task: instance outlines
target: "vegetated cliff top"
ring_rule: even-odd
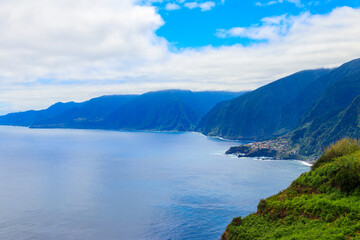
[[[262,199],[259,204],[256,212],[243,218],[239,217],[233,219],[222,236],[223,240],[247,239],[251,240],[262,239],[302,239],[360,239],[360,147],[357,140],[345,138],[328,148],[312,167],[311,171],[304,173],[297,179],[286,189],[277,194],[266,199]]]

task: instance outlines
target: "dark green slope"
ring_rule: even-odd
[[[316,156],[326,147],[331,143],[345,137],[351,137],[358,138],[359,128],[356,118],[350,118],[349,116],[359,114],[356,112],[358,102],[357,97],[360,93],[360,60],[355,60],[343,65],[343,66],[334,71],[343,73],[337,75],[337,79],[327,86],[307,114],[304,115],[301,125],[299,127],[289,134],[293,143],[299,146],[300,150],[299,154],[307,156],[312,155]]]
[[[357,59],[343,65],[337,69],[331,72],[325,76],[325,79],[328,80],[328,84],[323,86],[322,89],[321,94],[313,106],[309,111],[304,117],[302,124],[310,122],[320,122],[325,121],[322,119],[327,119],[336,115],[350,104],[356,96],[360,94],[360,59]]]
[[[22,112],[12,113],[2,116],[0,116],[0,125],[24,126],[30,126],[35,122],[40,120],[41,119],[45,119],[53,117],[65,111],[78,107],[82,105],[82,103],[77,103],[73,102],[63,103],[60,102],[53,105],[46,109],[37,111],[33,110]]]
[[[256,213],[250,215],[243,218],[239,217],[235,218],[228,226],[222,237],[222,240],[269,240],[273,239],[310,240],[317,239],[321,240],[360,239],[360,148],[358,144],[353,140],[345,139],[325,151],[325,153],[314,165],[311,171],[303,174],[291,184],[289,188],[275,195],[260,201]]]
[[[353,138],[359,138],[360,136],[360,95],[354,99],[354,100],[351,105],[340,114],[340,119],[336,123],[334,127],[330,128],[331,129],[327,137],[331,139],[330,141],[333,142],[340,139],[343,136],[347,136]]]
[[[360,136],[360,125],[359,121],[360,115],[360,95],[358,95],[347,108],[336,115],[328,119],[321,124],[315,130],[313,125],[318,125],[318,123],[307,125],[299,129],[295,130],[292,136],[293,142],[300,144],[300,155],[316,155],[323,149],[328,146],[332,143],[337,141],[342,138],[349,137],[358,139]],[[299,134],[302,130],[303,134]]]
[[[264,139],[285,133],[297,124],[301,119],[302,114],[297,114],[296,110],[289,118],[289,113],[285,115],[282,113],[284,108],[291,102],[295,100],[306,86],[313,82],[320,77],[328,73],[328,69],[319,69],[317,70],[310,70],[299,72],[274,82],[227,102],[219,104],[208,113],[201,121],[197,129],[207,135],[214,135],[234,139]],[[288,117],[286,121],[281,120],[284,116]],[[308,104],[306,101],[304,104]]]
[[[340,79],[352,74],[359,70],[359,65],[360,59],[356,59],[345,64],[331,71],[329,69],[329,73],[324,75],[315,81],[312,82],[303,89],[293,101],[289,101],[287,105],[283,109],[281,113],[281,122],[280,124],[286,128],[294,128],[301,121],[306,122],[314,116],[309,115],[305,120],[303,116],[307,116],[318,99],[323,93],[327,87]],[[316,111],[313,112],[316,113]]]

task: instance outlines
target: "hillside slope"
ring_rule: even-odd
[[[323,94],[326,89],[335,82],[336,82],[340,79],[342,79],[354,74],[359,71],[360,67],[360,59],[356,59],[349,62],[345,63],[339,67],[334,69],[327,74],[324,75],[307,85],[298,95],[293,101],[289,101],[282,111],[281,115],[281,125],[289,128],[298,127],[290,124],[294,122],[294,119],[297,119],[299,125],[311,121],[311,119],[321,113],[321,111],[317,111],[314,106],[318,100]],[[336,102],[334,106],[338,106]],[[326,100],[326,97],[321,99]],[[311,110],[312,114],[309,113]],[[331,104],[327,104],[331,106],[332,108]],[[326,101],[324,102],[326,105]]]
[[[360,94],[351,102],[349,106],[334,116],[323,120],[319,126],[313,126],[316,124],[315,120],[310,124],[306,124],[290,133],[288,137],[292,143],[292,148],[296,147],[296,148],[300,149],[299,154],[306,156],[318,156],[320,151],[326,147],[344,137],[359,138],[360,134],[360,125],[359,121],[360,117]]]
[[[197,129],[206,135],[214,135],[231,139],[264,139],[279,135],[291,130],[301,119],[302,113],[299,114],[296,110],[304,112],[309,104],[309,102],[304,102],[305,107],[299,106],[297,108],[289,109],[287,113],[283,114],[284,108],[290,103],[295,100],[305,87],[327,73],[331,70],[325,69],[319,69],[317,70],[310,70],[299,72],[271,83],[251,92],[245,94],[237,98],[218,105],[211,110],[201,121]]]
[[[360,148],[356,140],[344,139],[327,149],[324,154],[313,166],[311,171],[303,174],[291,184],[289,188],[275,195],[260,201],[256,213],[249,215],[244,218],[238,217],[231,222],[222,236],[222,240],[233,240],[237,239],[248,240],[273,239],[313,240],[314,239],[360,239]]]
[[[326,88],[310,110],[304,117],[299,128],[295,129],[290,135],[292,142],[299,145],[299,153],[302,155],[318,155],[320,151],[326,147],[332,142],[336,141],[344,137],[351,137],[358,138],[360,129],[356,123],[358,122],[356,116],[360,117],[357,106],[359,102],[356,98],[360,95],[360,60],[356,60],[344,65],[358,66],[357,67],[348,71],[347,74],[344,74]],[[353,115],[352,119],[349,115]]]

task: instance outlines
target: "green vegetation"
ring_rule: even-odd
[[[291,184],[289,188],[277,194],[266,199],[262,199],[258,206],[257,212],[244,218],[239,217],[234,219],[228,226],[222,237],[223,240],[247,239],[251,240],[258,239],[320,239],[360,239],[360,147],[358,141],[351,139],[343,139],[327,149],[322,157],[315,163],[310,171],[303,174]]]
[[[323,92],[321,96],[314,104],[307,115],[303,119],[300,127],[289,134],[291,141],[298,145],[300,150],[299,154],[308,156],[313,155],[318,157],[323,149],[332,143],[344,137],[348,137],[357,138],[360,133],[359,121],[360,111],[360,61],[355,68],[355,62],[350,62],[350,64],[344,66],[342,71],[339,69],[341,77],[327,88]]]

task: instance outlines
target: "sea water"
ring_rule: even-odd
[[[72,240],[151,239],[219,239],[222,233],[234,217],[247,215],[255,211],[259,200],[276,193],[285,188],[302,173],[309,170],[309,166],[304,165],[297,161],[261,161],[249,158],[239,158],[223,154],[230,147],[241,143],[206,137],[197,133],[120,132],[116,131],[57,129],[31,129],[19,127],[0,127],[0,239]]]

